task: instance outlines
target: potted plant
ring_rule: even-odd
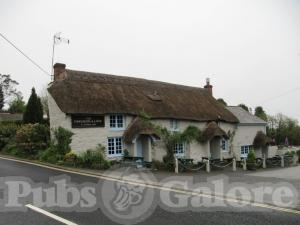
[[[256,158],[255,153],[252,149],[248,154],[246,162],[247,162],[247,169],[250,170],[256,170]]]

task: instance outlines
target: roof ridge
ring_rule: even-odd
[[[150,83],[154,85],[160,84],[161,85],[171,86],[181,88],[192,89],[196,90],[195,89],[206,92],[205,88],[200,87],[184,85],[161,81],[135,77],[126,76],[109,74],[92,72],[67,69],[66,68],[66,72],[74,73],[79,76],[81,76],[83,72],[87,75],[90,75],[96,78],[100,78],[101,77],[106,76],[113,79],[120,79],[124,80],[129,79],[133,81],[139,82],[139,85],[143,84],[144,85],[148,85]],[[80,78],[76,78],[74,79],[74,76],[70,75],[66,80],[74,80],[78,81],[83,82],[90,82],[89,80],[85,80]],[[112,84],[116,84],[116,81],[101,80],[96,80],[92,82],[103,83]],[[124,83],[120,81],[119,83],[123,85],[127,85],[129,86],[136,85],[138,84],[137,83],[131,85],[128,83]],[[142,83],[144,82],[143,81],[149,83],[145,84]]]

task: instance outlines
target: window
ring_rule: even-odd
[[[121,156],[122,154],[122,138],[120,137],[116,137],[114,138],[108,138],[108,156]]]
[[[178,120],[171,120],[171,130],[176,131],[180,130],[179,129],[179,124]]]
[[[228,151],[228,140],[225,139],[221,139],[220,143],[222,151]]]
[[[110,115],[110,128],[116,129],[120,129],[124,128],[124,119],[123,115]]]
[[[241,146],[241,158],[246,158],[247,157],[249,152],[253,149],[253,146],[251,145],[247,145],[245,146]]]
[[[176,143],[174,146],[174,154],[177,156],[181,157],[185,155],[185,144],[183,143]]]

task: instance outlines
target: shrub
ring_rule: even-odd
[[[53,130],[54,137],[54,141],[51,142],[49,148],[47,149],[39,155],[39,159],[50,163],[56,163],[60,161],[64,160],[65,155],[71,151],[70,144],[72,140],[71,136],[72,138],[73,133],[65,128],[60,127],[58,128]]]
[[[296,155],[296,152],[294,151],[289,151],[284,154],[287,156],[294,157],[292,156]]]
[[[38,157],[39,157],[40,160],[43,161],[55,164],[56,162],[57,164],[58,160],[60,157],[56,152],[53,147],[53,146],[52,144],[49,148],[44,151],[41,151]]]
[[[124,157],[129,157],[129,152],[126,148],[124,151],[123,157],[126,158]]]
[[[104,147],[100,145],[95,149],[85,151],[87,152],[82,153],[78,156],[76,165],[80,167],[96,169],[108,169],[110,166],[110,162],[105,159],[104,153],[105,147]]]
[[[20,126],[18,124],[14,123],[1,123],[0,126],[0,150],[2,150],[15,136],[17,131]]]
[[[72,151],[71,151],[64,156],[64,161],[73,162],[75,162],[77,158],[77,154]]]
[[[27,124],[23,125],[17,130],[15,138],[16,144],[19,150],[23,152],[25,155],[32,156],[37,154],[39,150],[43,150],[46,149],[49,143],[50,135],[49,127],[47,125],[37,124]]]
[[[73,133],[70,131],[64,128],[60,127],[56,128],[58,129],[54,129],[55,145],[56,151],[63,156],[69,152],[71,151],[70,145],[72,141],[72,139]]]
[[[27,158],[27,154],[26,156],[24,152],[19,150],[15,143],[10,143],[10,142],[3,148],[3,152],[6,154],[8,154],[14,156],[23,158]]]
[[[248,154],[247,159],[247,163],[252,164],[254,164],[256,162],[256,158],[255,153],[252,149]]]

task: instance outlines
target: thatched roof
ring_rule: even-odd
[[[202,135],[202,141],[209,141],[213,139],[215,137],[221,137],[228,138],[228,136],[225,131],[220,128],[216,122],[210,122],[206,127],[203,132]]]
[[[123,139],[125,142],[126,143],[131,143],[137,135],[152,135],[156,137],[156,138],[160,138],[159,137],[156,133],[155,130],[152,125],[144,121],[138,117],[136,117],[129,125],[125,131],[123,135]]]
[[[61,110],[68,114],[97,114],[120,113],[134,115],[139,115],[142,111],[147,113],[151,118],[166,118],[181,119],[201,121],[214,121],[219,120],[234,123],[238,122],[237,118],[222,105],[217,102],[205,89],[143,79],[86,72],[70,70],[66,70],[68,77],[64,80],[54,82],[48,90]]]
[[[254,139],[253,144],[254,148],[258,148],[265,147],[269,145],[273,142],[271,138],[267,136],[264,132],[260,131],[258,131]]]

